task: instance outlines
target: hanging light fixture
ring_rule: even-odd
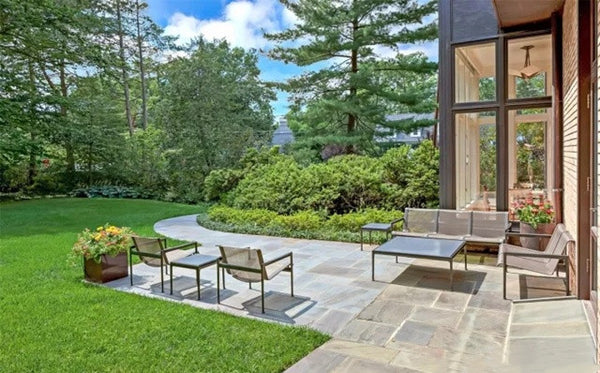
[[[520,48],[526,51],[525,58],[524,67],[519,71],[522,78],[527,80],[534,77],[541,72],[540,68],[536,66],[531,64],[530,57],[530,50],[535,47],[532,45],[527,45]]]

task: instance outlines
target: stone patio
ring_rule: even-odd
[[[594,346],[581,301],[571,300],[519,303],[502,300],[502,269],[487,265],[469,264],[469,271],[455,270],[453,292],[449,287],[449,271],[446,263],[427,260],[415,260],[400,258],[397,264],[393,257],[376,258],[375,282],[371,281],[371,246],[362,253],[358,244],[235,234],[207,230],[197,225],[193,215],[159,221],[153,228],[159,233],[172,238],[202,242],[200,253],[218,255],[217,244],[262,248],[267,258],[290,251],[294,251],[294,268],[295,298],[289,295],[289,274],[284,273],[265,283],[265,314],[260,313],[260,291],[227,276],[227,290],[221,292],[221,305],[216,304],[216,271],[214,267],[201,270],[202,299],[198,302],[194,271],[174,267],[173,295],[169,295],[169,280],[165,276],[165,293],[160,293],[160,278],[158,269],[139,264],[134,267],[134,287],[129,286],[129,278],[111,282],[108,286],[121,290],[184,303],[200,308],[213,309],[241,316],[310,327],[331,335],[332,339],[290,368],[287,372],[503,372],[507,371],[540,372],[562,371],[595,372],[599,368],[594,363]],[[548,295],[561,292],[563,284],[555,279],[546,280],[523,272],[509,276],[508,297]]]

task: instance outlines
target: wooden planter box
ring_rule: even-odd
[[[120,253],[114,256],[103,255],[100,264],[91,259],[84,259],[84,270],[85,280],[98,283],[104,283],[128,276],[128,268],[127,253]]]

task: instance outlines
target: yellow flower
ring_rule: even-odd
[[[101,226],[100,226],[96,228],[96,231],[100,231],[104,228]]]
[[[97,234],[94,236],[94,240],[97,241],[99,241],[101,239],[102,235],[101,234]]]

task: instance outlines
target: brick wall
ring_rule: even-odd
[[[564,5],[562,42],[563,48],[563,154],[563,199],[564,223],[577,241],[577,162],[578,152],[577,145],[578,137],[577,133],[578,119],[578,52],[579,48],[578,41],[578,0],[567,0]],[[572,289],[577,293],[577,268],[573,268]],[[572,266],[577,263],[576,250],[572,249],[570,253]]]

